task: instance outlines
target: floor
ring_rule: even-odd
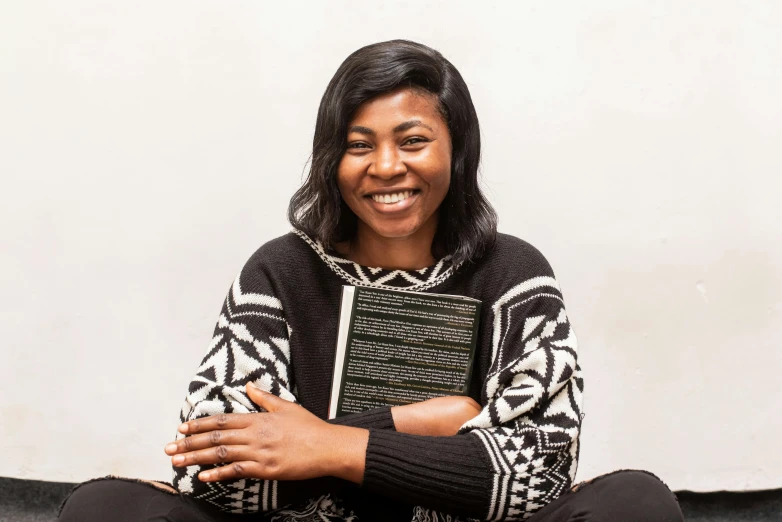
[[[726,492],[704,493],[680,492],[676,493],[687,522],[782,522],[782,489],[756,492]],[[59,504],[67,495],[74,484],[24,480],[0,477],[0,522],[54,522]]]

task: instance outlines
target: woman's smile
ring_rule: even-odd
[[[365,197],[370,205],[377,211],[383,213],[398,213],[403,212],[411,208],[415,203],[419,195],[420,191],[415,189],[405,189],[401,190],[377,192],[369,194]]]

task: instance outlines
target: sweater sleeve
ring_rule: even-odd
[[[465,424],[454,437],[425,437],[371,429],[367,451],[365,473],[362,487],[399,500],[416,504],[420,520],[448,519],[440,513],[438,519],[432,511],[486,520],[518,520],[527,518],[568,489],[574,479],[577,465],[583,382],[577,360],[577,342],[567,317],[558,284],[552,276],[541,276],[524,281],[509,290],[492,305],[492,363],[482,391],[483,408],[479,415]]]
[[[231,287],[222,307],[210,345],[189,386],[185,402],[180,413],[180,422],[225,413],[249,413],[260,411],[245,393],[245,385],[251,381],[263,389],[289,401],[296,402],[295,391],[291,381],[289,338],[290,333],[280,300],[276,298],[273,286],[252,257]],[[340,491],[349,483],[333,477],[322,477],[310,480],[288,481],[245,479],[230,482],[204,483],[197,478],[198,473],[215,465],[174,468],[173,484],[181,493],[202,500],[224,511],[236,513],[249,513],[269,511],[316,496]],[[393,430],[394,426],[389,407],[333,419],[332,423],[379,430]],[[177,433],[177,440],[185,436]]]

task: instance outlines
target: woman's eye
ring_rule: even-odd
[[[366,143],[360,142],[353,142],[348,144],[348,148],[353,149],[360,149],[369,148],[369,147]]]
[[[430,141],[425,138],[416,136],[417,137],[413,137],[409,138],[403,142],[403,145],[415,145],[420,143],[424,143]]]

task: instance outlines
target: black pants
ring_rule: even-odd
[[[648,473],[640,471],[620,471],[599,477],[576,488],[576,492],[568,492],[543,508],[526,522],[683,522],[683,516],[673,494],[660,480]],[[231,515],[219,512],[188,497],[165,492],[151,485],[122,479],[103,479],[86,483],[76,488],[64,504],[59,518],[59,522],[231,522],[239,520],[259,519],[257,515]],[[369,514],[359,514],[359,520],[374,521],[385,517]]]

